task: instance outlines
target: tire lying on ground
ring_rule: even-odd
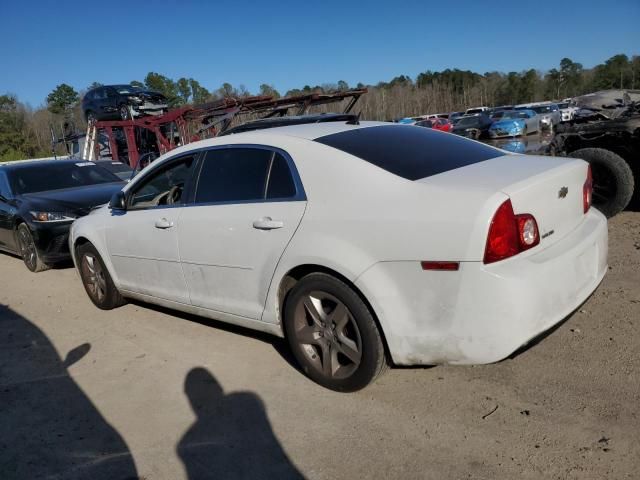
[[[601,148],[582,148],[569,153],[569,157],[582,159],[590,163],[592,170],[594,188],[593,195],[593,206],[602,212],[606,217],[611,218],[625,209],[632,199],[634,190],[634,176],[629,164],[619,155],[609,150]]]

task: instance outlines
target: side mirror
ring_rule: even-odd
[[[117,210],[124,211],[126,210],[126,197],[123,191],[117,191],[112,197],[109,203],[109,208],[113,210]]]

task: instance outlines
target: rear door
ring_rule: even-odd
[[[235,146],[209,150],[204,154],[193,203],[183,208],[178,229],[178,241],[181,260],[192,304],[200,307],[259,320],[264,309],[268,289],[278,262],[301,221],[306,205],[306,198],[293,161],[286,153],[274,149],[252,146]]]

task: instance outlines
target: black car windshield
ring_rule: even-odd
[[[126,85],[121,85],[123,86],[119,86],[115,87],[115,88],[119,94],[127,94],[138,93],[144,91],[143,89],[138,87]]]
[[[411,126],[389,125],[349,130],[317,138],[315,141],[346,152],[389,172],[409,180],[420,179],[501,156],[506,153],[493,147],[469,140],[456,135],[447,134],[426,128],[418,128]]]
[[[18,195],[45,191],[56,190],[122,181],[117,176],[91,162],[65,162],[40,164],[35,162],[9,170],[8,174],[13,192]]]
[[[472,117],[462,117],[457,124],[458,127],[469,127],[476,126],[480,125],[480,116],[476,116]]]

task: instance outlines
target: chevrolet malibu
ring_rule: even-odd
[[[575,159],[516,155],[464,138],[424,128],[374,122],[331,122],[274,128],[220,137],[183,146],[156,160],[113,197],[110,204],[73,223],[69,242],[86,291],[97,308],[112,309],[130,297],[285,337],[304,372],[321,385],[341,392],[365,388],[383,371],[387,362],[402,365],[491,363],[504,358],[569,315],[593,292],[607,271],[607,225],[604,216],[591,207],[591,175],[588,163]]]

